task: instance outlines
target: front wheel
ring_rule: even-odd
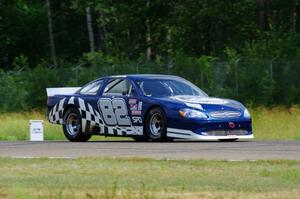
[[[88,141],[91,137],[93,135],[89,134],[86,134],[82,132],[81,123],[81,115],[78,110],[74,107],[72,107],[67,110],[63,117],[63,128],[64,134],[67,139],[72,142],[84,142]]]
[[[165,141],[167,137],[166,122],[166,118],[164,113],[162,109],[158,107],[154,107],[156,108],[151,109],[148,114],[146,120],[146,133],[150,140],[155,141]]]

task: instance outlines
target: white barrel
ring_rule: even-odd
[[[44,121],[42,120],[31,120],[29,121],[30,137],[30,141],[44,141]]]

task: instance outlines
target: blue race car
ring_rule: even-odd
[[[51,123],[61,124],[66,138],[71,141],[83,142],[89,140],[92,135],[117,136],[122,136],[131,137],[137,141],[163,141],[176,139],[193,140],[209,140],[232,141],[239,139],[252,139],[253,135],[250,115],[247,109],[240,103],[233,100],[216,98],[210,97],[197,87],[188,81],[180,77],[167,75],[148,75],[124,75],[103,77],[93,81],[80,88],[51,88],[47,89],[48,99],[47,103],[48,109],[48,118]]]

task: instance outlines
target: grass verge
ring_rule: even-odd
[[[250,110],[253,120],[253,126],[255,138],[257,140],[300,140],[300,108],[293,107],[289,108],[278,107],[270,109],[264,108],[256,108]],[[61,126],[57,125],[49,124],[46,117],[44,113],[38,112],[30,112],[26,113],[8,113],[0,114],[0,140],[29,140],[29,119],[41,119],[45,121],[45,140],[64,140],[65,138],[63,135]],[[131,139],[129,138],[106,138],[102,136],[93,136],[93,140],[106,139]]]
[[[62,126],[49,123],[47,119],[46,114],[42,112],[22,112],[18,113],[4,113],[0,114],[0,140],[6,140],[10,141],[17,140],[29,140],[29,120],[44,120],[44,132],[45,140],[66,140],[63,133]],[[112,140],[119,139],[131,140],[131,138],[110,137],[106,138],[103,136],[93,136],[91,140],[101,140],[105,139]]]
[[[278,107],[270,109],[259,107],[261,108],[252,109],[250,110],[253,121],[253,127],[255,139],[260,140],[300,140],[300,108],[296,107],[286,108],[282,107]]]
[[[109,159],[97,158],[75,159],[20,159],[0,158],[0,198],[20,198],[24,199],[31,198],[140,198],[300,198],[300,161],[271,161],[241,162],[215,161],[195,160],[183,160],[179,161],[143,159]]]

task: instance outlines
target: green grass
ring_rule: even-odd
[[[11,140],[9,141],[18,140],[29,140],[29,120],[44,120],[44,132],[45,140],[66,140],[63,133],[61,125],[57,125],[49,123],[46,117],[46,114],[42,112],[24,112],[20,113],[0,113],[0,140]],[[112,137],[106,138],[103,136],[93,136],[91,140],[101,140],[106,139],[110,140],[119,139],[132,139],[130,138],[126,138]]]
[[[300,140],[300,109],[295,107],[291,108],[286,108],[278,107],[273,109],[261,108],[256,108],[250,110],[253,120],[253,126],[255,138],[257,140]],[[61,126],[57,125],[49,124],[44,113],[38,112],[30,112],[26,113],[5,113],[0,114],[0,140],[28,140],[29,136],[29,119],[41,119],[45,121],[45,140],[63,140],[65,139],[63,135]],[[131,139],[129,138],[107,138],[100,136],[93,136],[93,140],[104,139]]]
[[[185,198],[233,198],[265,198],[272,196],[271,198],[300,198],[300,161],[280,161],[234,162],[220,161],[186,160],[177,161],[173,160],[131,159],[105,159],[101,158],[71,159],[18,159],[0,158],[0,197],[3,198]]]
[[[289,108],[277,107],[272,109],[262,108],[258,108],[250,110],[253,121],[253,127],[255,139],[260,140],[300,140],[300,108],[295,107]]]
[[[64,139],[61,126],[57,125],[53,125],[48,122],[46,118],[46,114],[41,112],[26,112],[22,113],[5,113],[0,114],[0,140],[28,140],[29,138],[29,120],[44,120],[44,124],[45,139],[50,140],[60,139]]]

